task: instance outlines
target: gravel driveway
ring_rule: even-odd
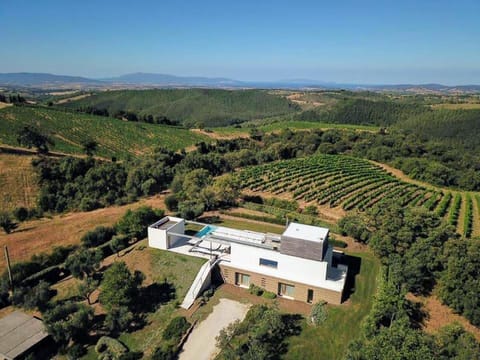
[[[183,347],[183,349],[179,356],[179,360],[209,360],[214,358],[218,353],[219,349],[217,348],[215,339],[221,330],[237,319],[243,320],[250,306],[239,302],[227,299],[220,299],[219,304],[215,305],[211,314],[193,330]]]

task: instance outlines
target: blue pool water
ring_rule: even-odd
[[[200,238],[202,238],[212,232],[216,230],[218,228],[212,225],[207,225],[198,232],[195,236],[195,237]]]

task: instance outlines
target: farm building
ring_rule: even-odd
[[[44,346],[49,337],[49,336],[44,327],[42,321],[36,318],[19,311],[14,311],[14,312],[0,319],[0,360],[10,360],[23,359],[29,354]]]
[[[211,259],[200,270],[182,306],[188,308],[204,288],[209,285],[211,271],[217,265],[225,283],[247,288],[252,284],[261,287],[282,297],[312,303],[322,300],[335,304],[341,304],[347,275],[347,265],[339,264],[335,258],[341,255],[328,243],[329,229],[296,223],[289,223],[282,235],[241,230],[187,221],[181,218],[167,216],[149,227],[148,232],[149,246],[152,247]],[[202,226],[201,230],[191,235],[186,234],[185,225],[190,223]]]

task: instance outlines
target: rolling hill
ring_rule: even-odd
[[[24,125],[33,125],[39,128],[52,139],[55,143],[51,150],[75,154],[83,153],[81,142],[89,138],[97,141],[99,145],[96,153],[100,156],[123,158],[130,155],[137,155],[149,152],[152,148],[163,147],[173,150],[178,150],[192,145],[207,138],[200,134],[194,133],[186,129],[177,127],[124,121],[112,118],[80,114],[39,107],[19,106],[12,106],[0,110],[0,143],[12,146],[18,146],[17,133]]]
[[[106,109],[111,116],[121,111],[131,112],[139,116],[167,117],[168,119],[182,122],[185,126],[223,126],[254,119],[292,113],[297,111],[299,107],[285,98],[277,96],[261,90],[242,90],[232,91],[216,89],[172,89],[160,90],[133,90],[101,92],[80,100],[67,102],[64,106],[73,109],[95,108],[101,110]]]

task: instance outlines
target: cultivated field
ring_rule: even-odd
[[[35,207],[38,189],[37,182],[37,177],[31,164],[33,156],[13,155],[0,153],[0,209],[10,211],[21,206],[29,208]]]
[[[53,139],[56,144],[50,149],[61,152],[76,154],[83,153],[81,142],[91,138],[99,143],[97,155],[109,158],[113,156],[124,158],[129,155],[136,155],[147,153],[156,147],[163,147],[173,150],[178,150],[192,145],[207,138],[200,134],[194,133],[186,129],[176,127],[136,122],[129,122],[111,118],[67,112],[38,107],[19,107],[15,106],[6,108],[0,110],[0,143],[18,147],[17,132],[27,125],[33,125],[39,128]]]
[[[430,186],[422,186],[417,183],[407,182],[398,178],[380,166],[366,160],[346,156],[334,155],[317,155],[311,157],[278,162],[246,168],[239,173],[238,177],[244,188],[254,193],[267,193],[282,197],[292,198],[305,204],[315,204],[329,212],[340,214],[352,210],[364,211],[381,202],[396,199],[403,207],[423,207],[436,213],[457,228],[457,232],[467,237],[474,235],[480,235],[478,231],[480,218],[478,211],[479,205],[477,200],[480,194],[450,191]]]

